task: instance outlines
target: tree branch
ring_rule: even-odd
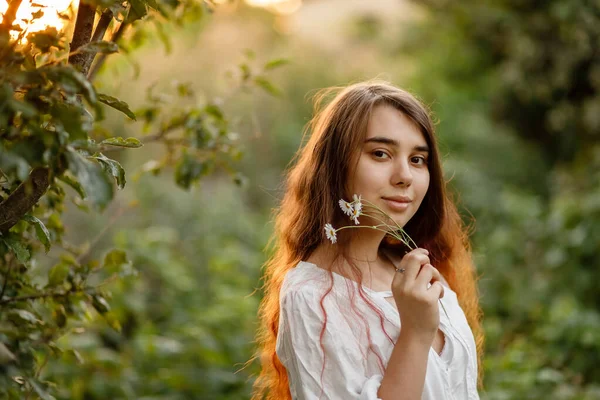
[[[80,2],[77,14],[75,27],[70,48],[71,53],[80,47],[87,44],[91,41],[95,15],[95,7],[84,2]],[[86,76],[88,72],[94,57],[93,53],[81,53],[70,56],[68,62],[76,67]]]
[[[9,303],[19,301],[30,300],[51,297],[62,297],[66,296],[70,294],[70,292],[45,292],[32,295],[28,295],[18,296],[10,298],[0,300],[0,305],[8,304]]]
[[[52,291],[42,292],[34,294],[28,295],[17,296],[4,299],[0,299],[0,306],[11,303],[20,301],[40,299],[47,298],[53,298],[64,297],[81,293],[93,294],[97,292],[101,286],[105,285],[112,282],[117,279],[118,275],[114,274],[95,286],[88,286],[81,288],[72,288],[68,290],[64,291]]]
[[[11,0],[13,1],[8,0],[8,6],[7,10],[4,14],[3,20],[0,29],[7,32],[11,30],[14,21],[16,17],[17,12],[23,0]]]
[[[103,12],[95,29],[91,41],[93,42],[97,41],[101,41],[104,37],[108,27],[113,18],[113,12],[108,8],[107,10]]]
[[[103,53],[99,55],[92,67],[88,75],[88,80],[93,81],[93,80],[104,63],[108,55]],[[129,24],[122,22],[117,30],[113,35],[110,41],[116,43],[120,40]]]
[[[30,211],[47,190],[51,183],[50,174],[50,169],[45,167],[36,167],[32,171],[26,181],[20,184],[14,192],[5,200],[0,205],[0,233],[5,233],[21,219],[23,215]],[[75,28],[70,50],[73,51],[90,42],[92,35],[95,13],[95,7],[80,1],[77,15]],[[92,62],[94,54],[84,54],[80,53],[69,57],[69,63],[77,67],[85,74],[87,74]],[[8,21],[14,21],[14,16],[11,17],[11,12],[16,12],[22,0],[13,0],[10,4],[2,25],[4,27]]]
[[[14,192],[11,193],[7,199],[0,203],[0,233],[5,233],[21,219],[23,215],[30,211],[49,187],[50,183],[50,169],[43,167],[36,167],[31,172],[27,180],[21,183]]]

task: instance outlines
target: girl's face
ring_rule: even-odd
[[[368,124],[366,138],[363,143],[356,169],[351,173],[352,181],[350,185],[351,194],[359,194],[365,199],[375,204],[382,209],[402,227],[408,222],[417,211],[428,190],[430,177],[428,166],[429,151],[425,138],[416,125],[398,110],[388,105],[381,105],[374,108]]]

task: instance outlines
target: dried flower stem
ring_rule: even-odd
[[[376,225],[349,225],[338,228],[334,228],[328,223],[326,227],[326,232],[329,228],[328,238],[334,243],[336,242],[336,233],[344,229],[359,228],[365,228],[377,230],[391,236],[405,244],[411,251],[419,247],[401,226],[383,210],[373,203],[367,200],[362,200],[360,196],[354,195],[354,201],[347,203],[344,199],[340,200],[340,206],[345,213],[350,216],[353,221],[358,224],[358,216],[365,216],[381,223]],[[373,209],[381,216],[374,215],[369,212],[364,212],[363,207]],[[451,320],[440,298],[439,303],[449,321]],[[394,224],[392,225],[385,221],[390,221]],[[351,212],[358,210],[355,214]]]

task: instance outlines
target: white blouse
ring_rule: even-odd
[[[363,286],[365,297],[381,312],[381,316],[371,308],[359,293],[357,283],[333,272],[333,288],[326,297],[321,300],[331,284],[329,273],[313,264],[302,261],[286,274],[280,294],[280,316],[276,352],[280,360],[287,370],[292,398],[300,400],[327,399],[351,399],[374,400],[380,399],[377,394],[385,369],[400,331],[400,320],[398,312],[385,298],[392,296],[391,291],[377,292]],[[445,295],[441,300],[448,314],[448,319],[440,305],[440,328],[445,336],[445,343],[440,356],[432,347],[429,352],[422,400],[468,400],[479,399],[477,388],[477,361],[474,337],[454,291],[445,285]],[[328,321],[324,326],[325,314]]]

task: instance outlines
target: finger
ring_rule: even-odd
[[[420,287],[426,287],[427,289],[427,284],[434,283],[431,281],[441,280],[441,275],[438,270],[429,263],[423,265],[415,281],[416,285]]]
[[[404,256],[398,268],[405,268],[404,277],[407,281],[411,282],[415,280],[420,271],[422,266],[430,262],[429,257],[425,254],[426,250],[422,249],[415,249]]]
[[[434,281],[429,289],[427,289],[427,292],[430,293],[433,298],[437,300],[443,298],[445,293],[445,290],[443,285],[440,280],[435,280],[437,281]]]

